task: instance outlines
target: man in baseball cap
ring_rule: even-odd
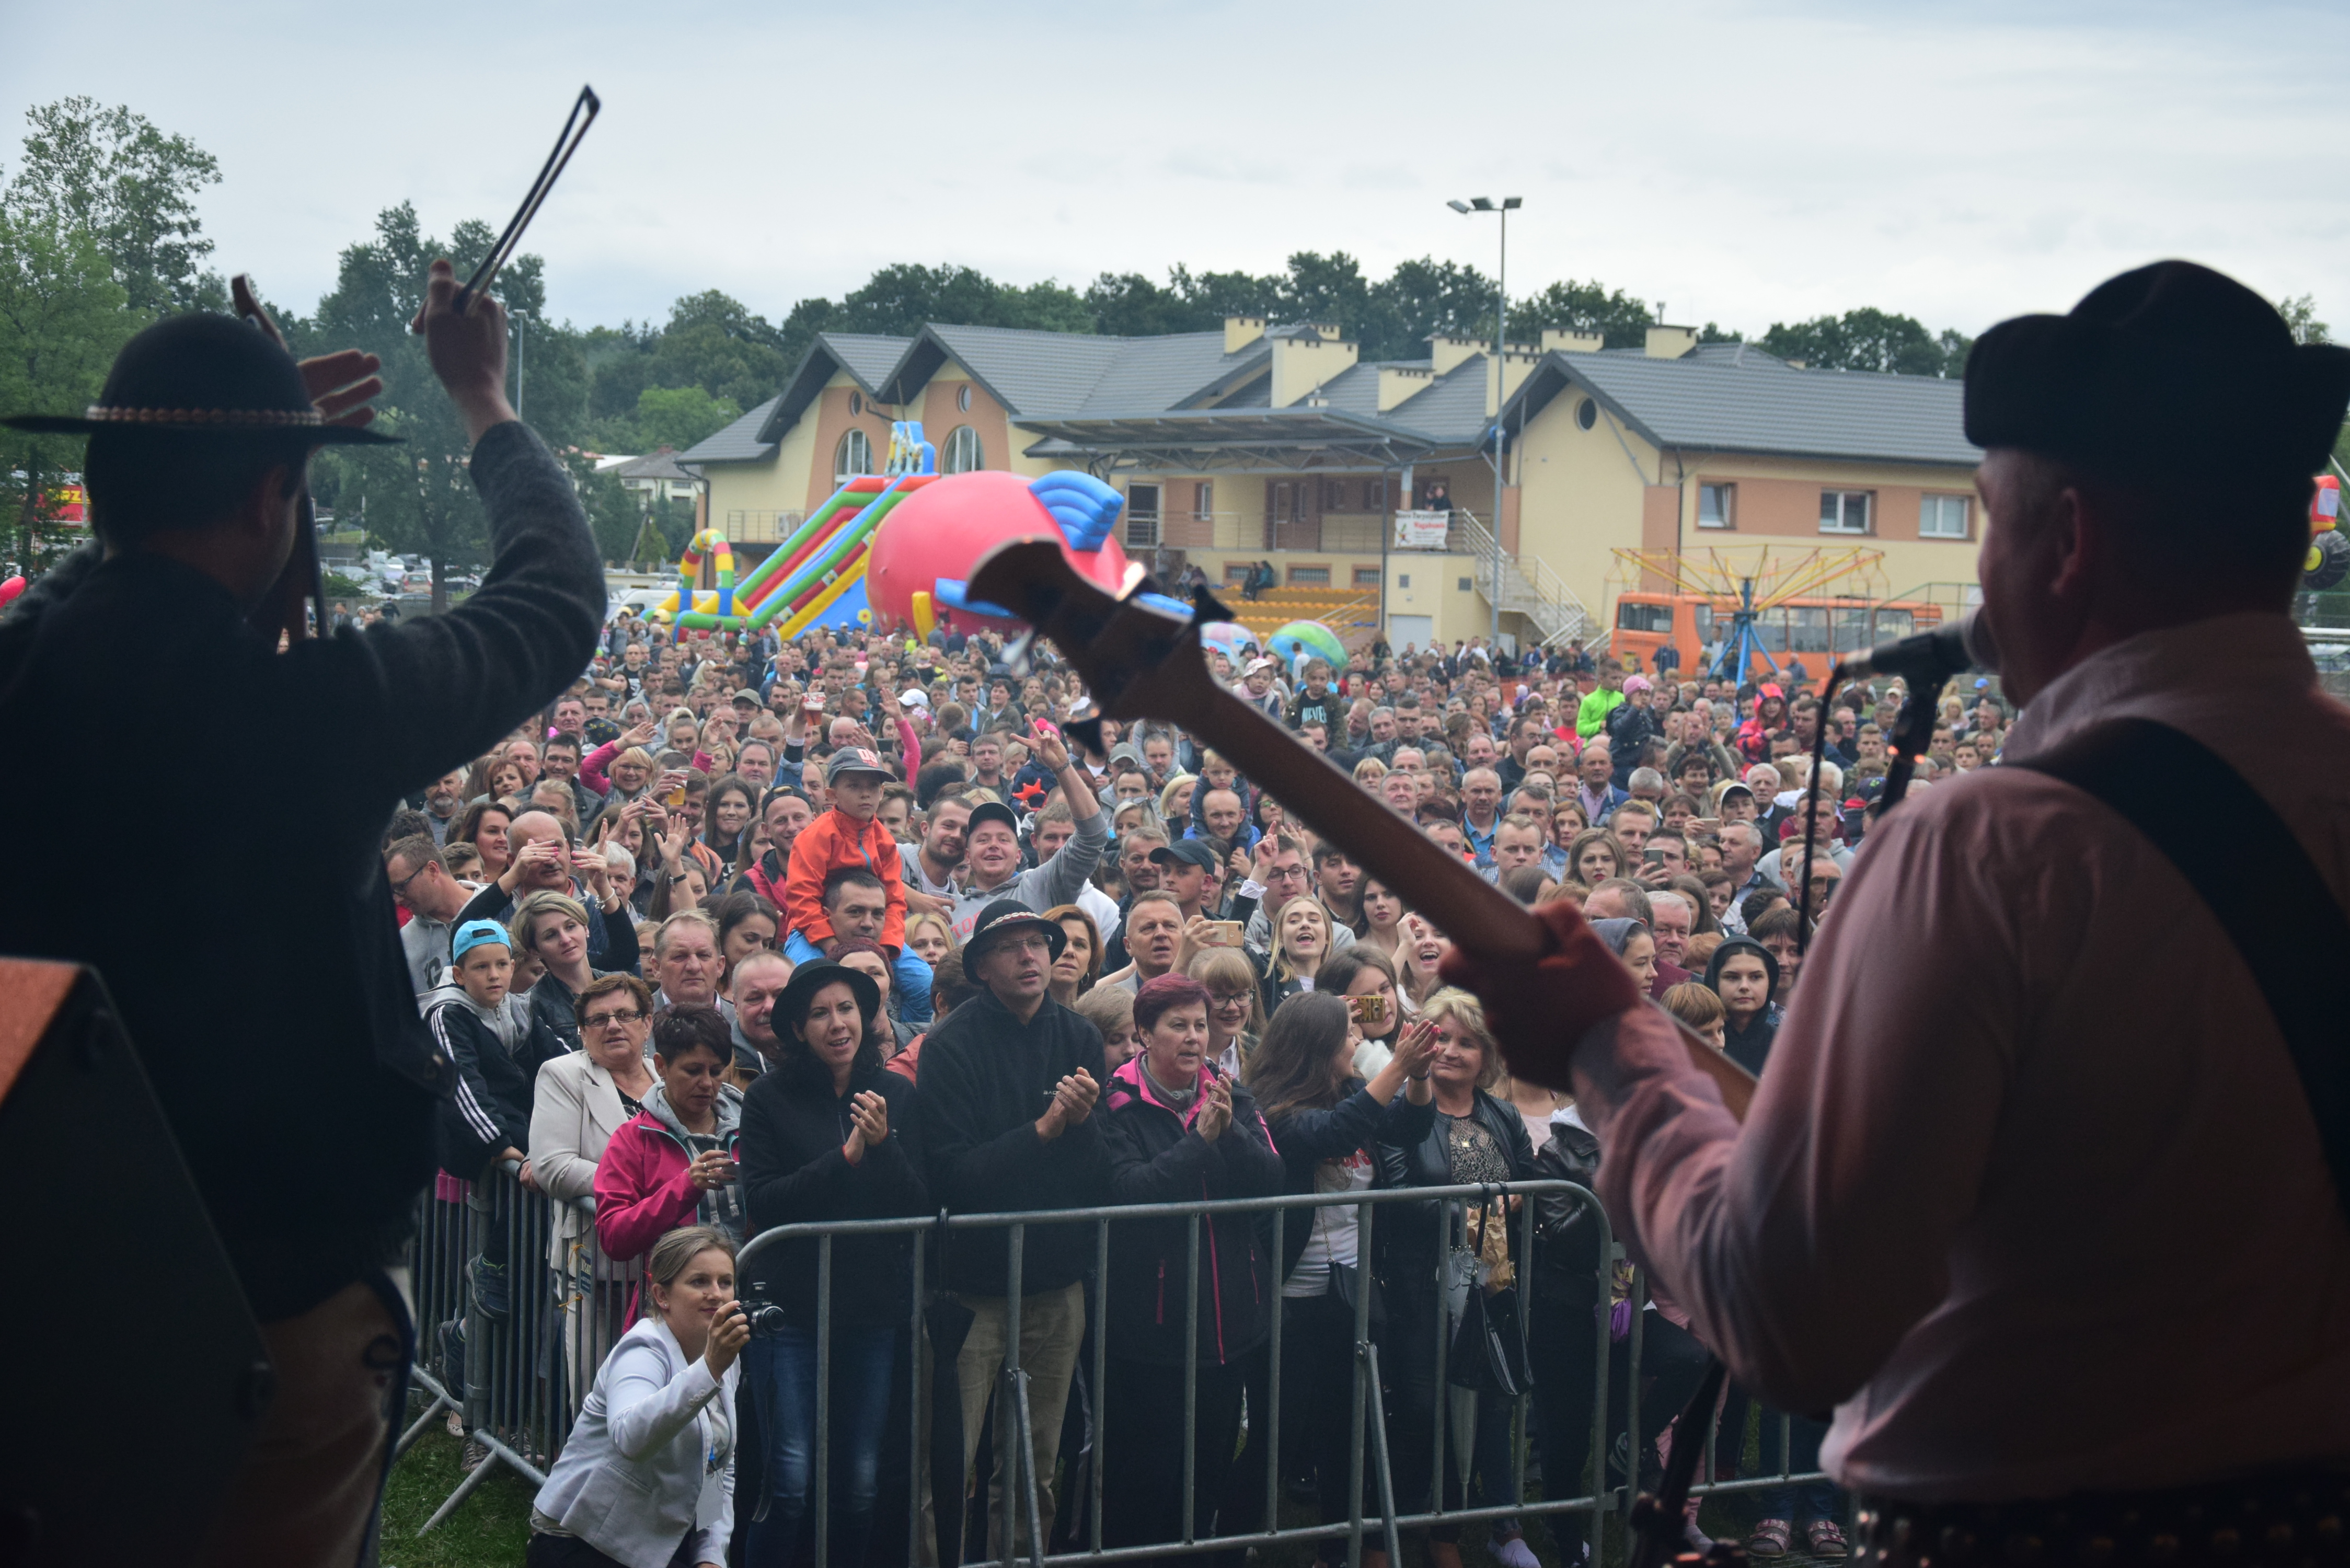
[[[1215,851],[1202,840],[1188,838],[1154,848],[1148,858],[1160,869],[1160,888],[1177,898],[1186,922],[1202,915],[1206,887],[1219,866]]]

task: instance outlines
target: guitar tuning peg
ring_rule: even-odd
[[[1003,661],[1014,678],[1024,680],[1032,671],[1031,655],[1036,631],[1032,628],[1023,632],[1013,643],[1006,646],[1003,652]]]

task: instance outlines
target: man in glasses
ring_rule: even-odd
[[[446,868],[442,852],[425,834],[396,840],[386,851],[386,873],[395,902],[410,910],[411,919],[400,929],[401,944],[415,991],[421,996],[441,986],[447,973],[451,938],[459,916],[476,889],[452,877]]]

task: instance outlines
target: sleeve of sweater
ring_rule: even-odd
[[[104,559],[103,547],[93,539],[67,555],[14,600],[0,616],[0,676],[5,676],[34,640],[46,614],[76,593]]]
[[[668,1231],[692,1221],[700,1198],[691,1180],[691,1164],[681,1165],[666,1179],[660,1179],[656,1168],[643,1156],[644,1135],[625,1124],[610,1141],[598,1165],[595,1185],[598,1241],[608,1258],[630,1259],[643,1255]]]
[[[813,1154],[795,1143],[776,1108],[785,1093],[779,1082],[775,1090],[762,1092],[758,1085],[744,1097],[738,1149],[747,1212],[754,1232],[784,1225],[839,1218],[840,1186],[852,1171],[839,1144],[828,1141]]]
[[[1292,1170],[1306,1170],[1324,1160],[1344,1158],[1377,1139],[1388,1110],[1365,1089],[1352,1093],[1330,1107],[1295,1110],[1278,1116],[1271,1127],[1271,1137]],[[1401,1102],[1405,1096],[1399,1092],[1395,1100]]]
[[[834,935],[821,901],[823,883],[829,871],[828,863],[836,814],[829,809],[795,837],[785,868],[783,904],[780,910],[785,935],[799,932],[821,951]]]
[[[633,974],[639,972],[641,948],[636,934],[632,910],[624,900],[618,910],[607,912],[598,907],[592,912],[599,916],[606,933],[606,945],[603,956],[605,970]]]
[[[450,612],[299,643],[276,661],[289,711],[317,716],[321,742],[335,745],[348,774],[403,793],[480,754],[570,685],[593,655],[606,602],[601,564],[573,483],[539,440],[518,421],[485,431],[473,451],[469,472],[486,510],[494,560],[482,587]]]
[[[577,777],[591,789],[601,794],[608,794],[612,786],[606,774],[609,764],[619,755],[622,749],[617,740],[598,746],[583,757],[577,771]]]

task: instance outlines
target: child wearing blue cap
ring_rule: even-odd
[[[515,962],[508,931],[494,920],[475,919],[461,923],[452,934],[452,985],[433,993],[426,1021],[440,1046],[459,1071],[453,1096],[441,1103],[438,1123],[440,1164],[450,1173],[469,1179],[479,1179],[494,1158],[525,1158],[536,1062],[509,1048],[501,1027]]]

